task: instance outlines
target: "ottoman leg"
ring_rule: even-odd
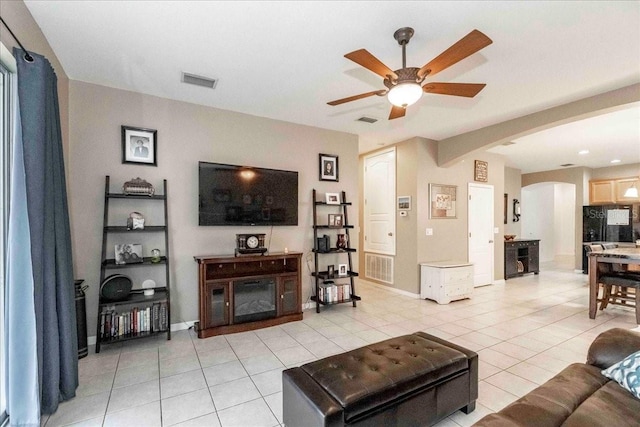
[[[469,414],[475,410],[476,405],[476,401],[474,399],[474,401],[470,403],[461,409],[465,414]]]

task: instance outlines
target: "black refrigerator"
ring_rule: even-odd
[[[632,209],[632,205],[601,205],[599,206],[583,206],[583,243],[596,242],[633,242]],[[588,273],[588,263],[586,253],[583,247],[583,273]]]

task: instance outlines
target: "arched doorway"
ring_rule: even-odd
[[[540,239],[540,262],[555,262],[572,270],[575,263],[575,236],[576,218],[575,214],[576,204],[576,186],[573,184],[557,182],[544,182],[530,185],[522,188],[521,195],[521,234],[523,239]]]

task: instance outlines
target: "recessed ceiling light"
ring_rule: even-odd
[[[615,164],[615,163],[619,163],[622,161],[619,159],[614,159],[613,161],[612,159],[610,163]]]
[[[589,150],[582,150],[578,152],[578,154],[583,155],[589,154]]]

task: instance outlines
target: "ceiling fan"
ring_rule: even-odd
[[[389,120],[405,116],[406,108],[419,100],[423,92],[468,97],[474,97],[484,88],[486,84],[430,82],[420,86],[426,77],[430,77],[491,44],[492,40],[478,30],[473,30],[430,62],[420,68],[414,67],[406,67],[406,47],[414,33],[413,28],[405,27],[397,30],[394,34],[394,38],[402,48],[402,68],[393,71],[365,49],[359,49],[343,56],[384,78],[383,83],[387,89],[368,92],[329,102],[328,105],[334,106],[375,95],[380,96],[387,95],[392,105]]]

